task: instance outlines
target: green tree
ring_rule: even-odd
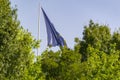
[[[120,78],[120,68],[119,70],[120,64],[120,52],[119,47],[120,39],[120,35],[118,31],[111,35],[109,27],[105,25],[100,25],[91,21],[90,21],[89,25],[84,28],[83,36],[83,40],[79,40],[79,38],[75,38],[76,45],[75,43],[74,49],[70,49],[64,48],[63,49],[56,52],[46,50],[41,56],[41,65],[43,73],[45,76],[46,80],[119,80]]]
[[[38,47],[38,41],[35,40],[28,31],[24,30],[20,25],[20,23],[17,19],[16,8],[15,9],[11,8],[9,0],[0,0],[0,80],[30,80],[29,69],[30,66],[34,64],[34,60],[35,58],[33,50],[34,48]]]
[[[100,25],[97,23],[95,23],[91,20],[88,26],[85,26],[83,33],[83,38],[84,39],[80,40],[77,38],[75,38],[76,45],[75,43],[74,49],[62,48],[63,49],[55,52],[47,50],[42,53],[42,55],[35,57],[33,50],[34,49],[38,47],[39,42],[34,39],[31,34],[31,33],[26,30],[24,30],[17,19],[16,8],[15,9],[11,8],[9,0],[0,0],[0,52],[0,80],[114,80],[119,80],[120,78],[120,68],[119,70],[120,64],[120,35],[119,31],[113,33],[115,34],[111,35],[109,27],[105,25]]]
[[[89,80],[118,80],[120,79],[120,75],[119,72],[120,74],[119,66],[120,68],[120,63],[119,58],[120,58],[119,54],[120,56],[120,51],[116,51],[115,49],[115,45],[111,45],[111,49],[110,54],[107,54],[103,51],[101,51],[90,46],[88,47],[87,52],[89,55],[88,59],[86,59],[88,60],[82,63],[86,63],[86,68],[83,69],[83,74],[84,74],[86,79]]]
[[[61,51],[54,52],[52,51],[46,51],[42,54],[42,58],[41,62],[42,70],[46,77],[46,80],[75,80],[79,79],[79,74],[80,76],[79,72],[80,68],[80,63],[81,57],[79,53],[75,53],[74,50],[70,50],[70,49],[65,48]]]
[[[79,79],[82,80],[118,80],[120,79],[119,75],[120,69],[119,71],[120,63],[120,57],[119,42],[120,35],[118,31],[111,35],[109,27],[105,25],[100,25],[91,21],[90,22],[90,23],[87,28],[86,26],[85,29],[83,33],[83,40],[80,40],[77,38],[74,40],[78,43],[75,45],[75,49],[79,49],[80,55],[82,52],[82,60],[80,72],[81,74]]]
[[[29,70],[28,74],[29,76],[29,80],[45,80],[45,77],[41,69],[41,56],[37,56],[36,61],[31,64],[31,66],[29,66],[28,72]]]
[[[114,31],[111,41],[111,43],[116,44],[116,50],[119,50],[120,48],[120,30],[115,32]]]
[[[83,39],[80,43],[81,48],[80,49],[80,54],[81,52],[83,56],[82,60],[83,58],[83,61],[87,59],[87,54],[88,56],[87,52],[86,54],[87,48],[89,45],[93,47],[94,48],[96,48],[105,52],[109,54],[109,47],[111,39],[111,35],[109,27],[105,25],[99,25],[98,23],[94,23],[91,19],[89,25],[84,27],[83,35]]]

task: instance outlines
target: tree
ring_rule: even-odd
[[[20,27],[20,23],[17,19],[17,15],[16,13],[17,9],[15,8],[16,9],[11,8],[9,0],[0,0],[0,79],[3,80],[28,80],[29,78],[29,68],[34,62],[34,54],[33,49],[37,47],[38,45],[38,41],[35,40],[28,31],[23,29],[21,25]]]
[[[120,35],[119,31],[113,33],[115,34],[111,35],[109,27],[105,25],[100,25],[91,21],[90,21],[89,25],[84,28],[83,34],[83,38],[84,39],[80,40],[76,37],[75,39],[76,45],[75,43],[74,49],[69,49],[65,47],[55,52],[51,50],[47,50],[42,53],[42,55],[36,57],[34,54],[33,49],[37,48],[39,43],[40,42],[36,40],[32,37],[31,33],[26,30],[24,30],[17,19],[16,8],[15,9],[11,8],[9,0],[0,0],[0,80],[114,80],[112,79],[119,80],[120,78],[120,49]]]
[[[83,39],[80,43],[81,48],[80,49],[80,53],[82,53],[83,57],[82,59],[83,61],[87,59],[87,55],[88,56],[86,52],[88,50],[86,50],[89,45],[93,47],[94,48],[96,48],[105,52],[109,54],[109,47],[111,39],[111,35],[109,27],[105,25],[99,25],[98,23],[94,23],[91,19],[89,25],[84,27],[83,38]]]
[[[76,45],[75,43],[74,49],[70,49],[64,48],[63,49],[56,52],[46,50],[41,56],[41,65],[43,73],[45,76],[46,80],[114,80],[119,80],[120,78],[120,68],[119,70],[120,64],[120,56],[119,43],[120,41],[119,36],[120,36],[119,32],[115,32],[113,33],[115,34],[111,35],[109,27],[105,25],[100,25],[91,21],[90,20],[90,24],[86,27],[83,29],[85,29],[83,33],[83,40],[79,40],[79,38],[75,38]]]
[[[115,31],[113,35],[111,35],[109,27],[105,25],[100,25],[96,23],[95,23],[92,21],[90,21],[90,23],[88,27],[85,27],[85,29],[83,33],[83,40],[78,40],[78,38],[77,37],[75,41],[78,43],[75,45],[75,49],[78,48],[79,48],[79,53],[82,54],[82,60],[81,67],[85,67],[81,69],[83,70],[79,72],[81,73],[80,77],[81,76],[79,79],[81,80],[83,79],[92,80],[100,80],[98,79],[106,80],[110,80],[114,79],[116,80],[120,79],[119,75],[120,69],[119,71],[120,63],[120,55],[119,44],[120,40],[119,42],[120,35],[118,31],[116,33]]]
[[[59,51],[55,52],[46,50],[42,55],[41,58],[42,56],[41,64],[43,73],[45,74],[46,78],[46,80],[74,80],[79,79],[79,74],[80,76],[79,72],[80,68],[80,62],[81,64],[80,60],[81,58],[79,53],[76,53],[72,50],[65,48],[61,51]]]
[[[111,41],[111,43],[116,44],[116,50],[119,50],[120,48],[120,30],[115,32],[114,31]]]

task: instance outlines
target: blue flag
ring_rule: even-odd
[[[66,46],[66,43],[63,37],[58,33],[54,27],[54,26],[49,19],[46,14],[44,10],[42,9],[44,8],[41,8],[43,13],[46,25],[47,32],[48,46],[63,46],[61,47]]]

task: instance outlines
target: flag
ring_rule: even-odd
[[[50,20],[47,16],[44,10],[42,9],[44,8],[41,8],[44,16],[45,24],[46,22],[47,35],[48,42],[48,46],[63,46],[61,47],[66,46],[66,43],[64,39],[56,30],[54,26]]]

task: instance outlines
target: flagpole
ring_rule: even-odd
[[[40,4],[39,2],[38,9],[38,32],[37,37],[39,41],[40,39]],[[37,57],[39,54],[39,48],[37,48]],[[39,43],[39,45],[40,45],[40,44]]]

